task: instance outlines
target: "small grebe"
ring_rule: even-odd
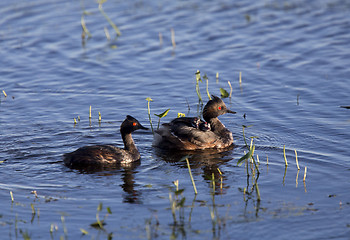
[[[75,151],[70,153],[64,154],[64,161],[65,165],[71,168],[81,168],[93,166],[116,166],[119,164],[126,164],[140,160],[140,155],[134,142],[131,133],[139,129],[149,129],[142,126],[139,121],[132,117],[128,115],[121,125],[120,128],[121,135],[124,143],[124,149],[119,148],[111,145],[103,145],[85,146],[80,148]]]
[[[162,128],[155,131],[153,146],[155,146],[163,149],[174,150],[186,150],[209,149],[220,149],[228,147],[233,144],[233,139],[232,134],[220,121],[217,117],[226,113],[230,113],[234,114],[235,112],[228,109],[223,101],[218,97],[213,95],[211,100],[208,101],[203,110],[203,117],[205,122],[197,118],[178,118],[171,121],[170,123],[162,124]]]

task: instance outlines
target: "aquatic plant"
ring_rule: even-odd
[[[119,29],[108,16],[104,11],[102,7],[102,4],[106,2],[108,0],[102,0],[98,1],[99,6],[98,7],[103,16],[105,17],[108,22],[112,27],[115,31],[117,35],[117,36],[121,36],[121,33]]]
[[[161,118],[165,117],[168,113],[170,109],[168,109],[163,112],[164,113],[158,114],[153,114],[159,118],[158,121],[157,129],[159,129],[160,123]]]
[[[252,177],[253,184],[252,191],[255,189],[257,197],[257,198],[258,203],[261,199],[260,192],[258,184],[258,180],[260,172],[257,164],[254,158],[255,144],[253,144],[253,139],[254,141],[255,136],[251,137],[251,139],[250,146],[248,146],[245,135],[244,130],[246,128],[251,126],[247,126],[243,125],[243,138],[246,146],[248,150],[248,152],[244,154],[244,156],[239,159],[237,163],[239,166],[244,162],[245,162],[247,178],[247,189],[248,187],[250,174]],[[249,173],[249,163],[250,165],[250,169],[251,171]],[[246,191],[244,191],[245,195]]]
[[[241,86],[242,82],[242,72],[239,72],[239,83]]]
[[[225,90],[226,89],[220,88],[221,97],[224,98],[225,98],[229,97],[229,93]]]
[[[209,85],[208,87],[209,83],[209,80],[206,74],[204,74],[203,79],[207,80],[206,81],[206,90],[209,100],[211,100],[211,96],[209,92]]]
[[[285,151],[285,145],[283,145],[283,152],[284,156],[285,166],[288,166],[288,164]]]
[[[230,87],[230,91],[229,98],[233,97],[232,96],[232,92],[233,90],[231,84],[231,83],[229,80],[228,83]]]
[[[170,206],[173,218],[173,225],[176,226],[184,226],[184,206],[186,198],[182,196],[183,191],[184,193],[184,189],[179,189],[179,182],[180,181],[176,180],[172,183],[176,186],[175,190],[171,190],[171,192],[169,192],[169,196]],[[177,216],[177,212],[178,212],[179,218],[178,220]]]
[[[81,22],[82,30],[83,30],[82,35],[83,45],[85,45],[85,41],[84,40],[86,34],[90,39],[92,36],[92,35],[88,29],[85,22],[85,16],[90,15],[92,15],[93,14],[85,10],[84,1],[82,0],[81,2],[81,6],[83,10],[81,18]],[[116,37],[121,36],[121,33],[119,29],[116,25],[109,17],[104,11],[102,5],[108,0],[100,0],[96,2],[98,3],[98,8],[100,12],[105,18],[115,31],[116,33]],[[111,39],[107,28],[105,26],[104,30],[106,37],[109,41]]]
[[[297,169],[300,170],[299,164],[298,161],[297,152],[295,149],[295,153],[296,161]]]
[[[200,92],[199,86],[199,82],[203,82],[202,81],[200,74],[200,72],[198,69],[196,73],[195,72],[196,80],[196,90],[198,98],[200,103],[203,103],[202,98]]]
[[[146,100],[148,103],[147,102],[148,111],[148,115],[150,123],[151,128],[152,130],[153,135],[154,133],[151,117],[150,108],[150,102],[153,101],[150,97],[147,97]]]
[[[189,173],[192,183],[194,189],[194,193],[197,194],[198,193],[196,187],[194,180],[192,175],[190,166],[188,158],[186,158],[187,165]]]

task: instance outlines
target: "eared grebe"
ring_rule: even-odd
[[[139,129],[149,129],[142,126],[139,121],[132,117],[128,115],[121,125],[120,128],[121,135],[124,143],[124,149],[119,148],[111,145],[100,145],[88,146],[82,147],[71,153],[64,154],[64,162],[66,166],[73,168],[81,168],[93,166],[113,166],[119,164],[128,164],[136,161],[140,159],[140,155],[131,135],[132,132]]]
[[[153,146],[155,146],[163,149],[184,150],[211,149],[220,149],[228,147],[233,144],[233,139],[232,134],[220,121],[217,117],[226,113],[237,113],[228,109],[223,101],[218,97],[213,95],[211,100],[208,101],[203,110],[203,117],[205,122],[197,118],[177,118],[168,123],[162,125],[163,127],[155,131]]]

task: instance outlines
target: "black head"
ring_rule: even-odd
[[[191,122],[191,126],[195,128],[199,128],[198,127],[200,123],[200,119],[196,117],[193,117]]]
[[[145,129],[145,130],[149,129],[145,127],[140,124],[138,120],[133,117],[129,115],[127,115],[126,118],[121,125],[120,128],[121,133],[131,133],[136,130],[141,129]]]
[[[208,101],[203,110],[203,117],[205,121],[209,122],[211,120],[209,119],[215,118],[221,115],[228,113],[232,113],[233,114],[237,112],[232,111],[227,108],[225,104],[219,97],[212,95],[212,99]]]

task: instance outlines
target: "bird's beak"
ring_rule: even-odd
[[[140,124],[139,129],[149,130],[147,129],[150,129],[143,126]]]

